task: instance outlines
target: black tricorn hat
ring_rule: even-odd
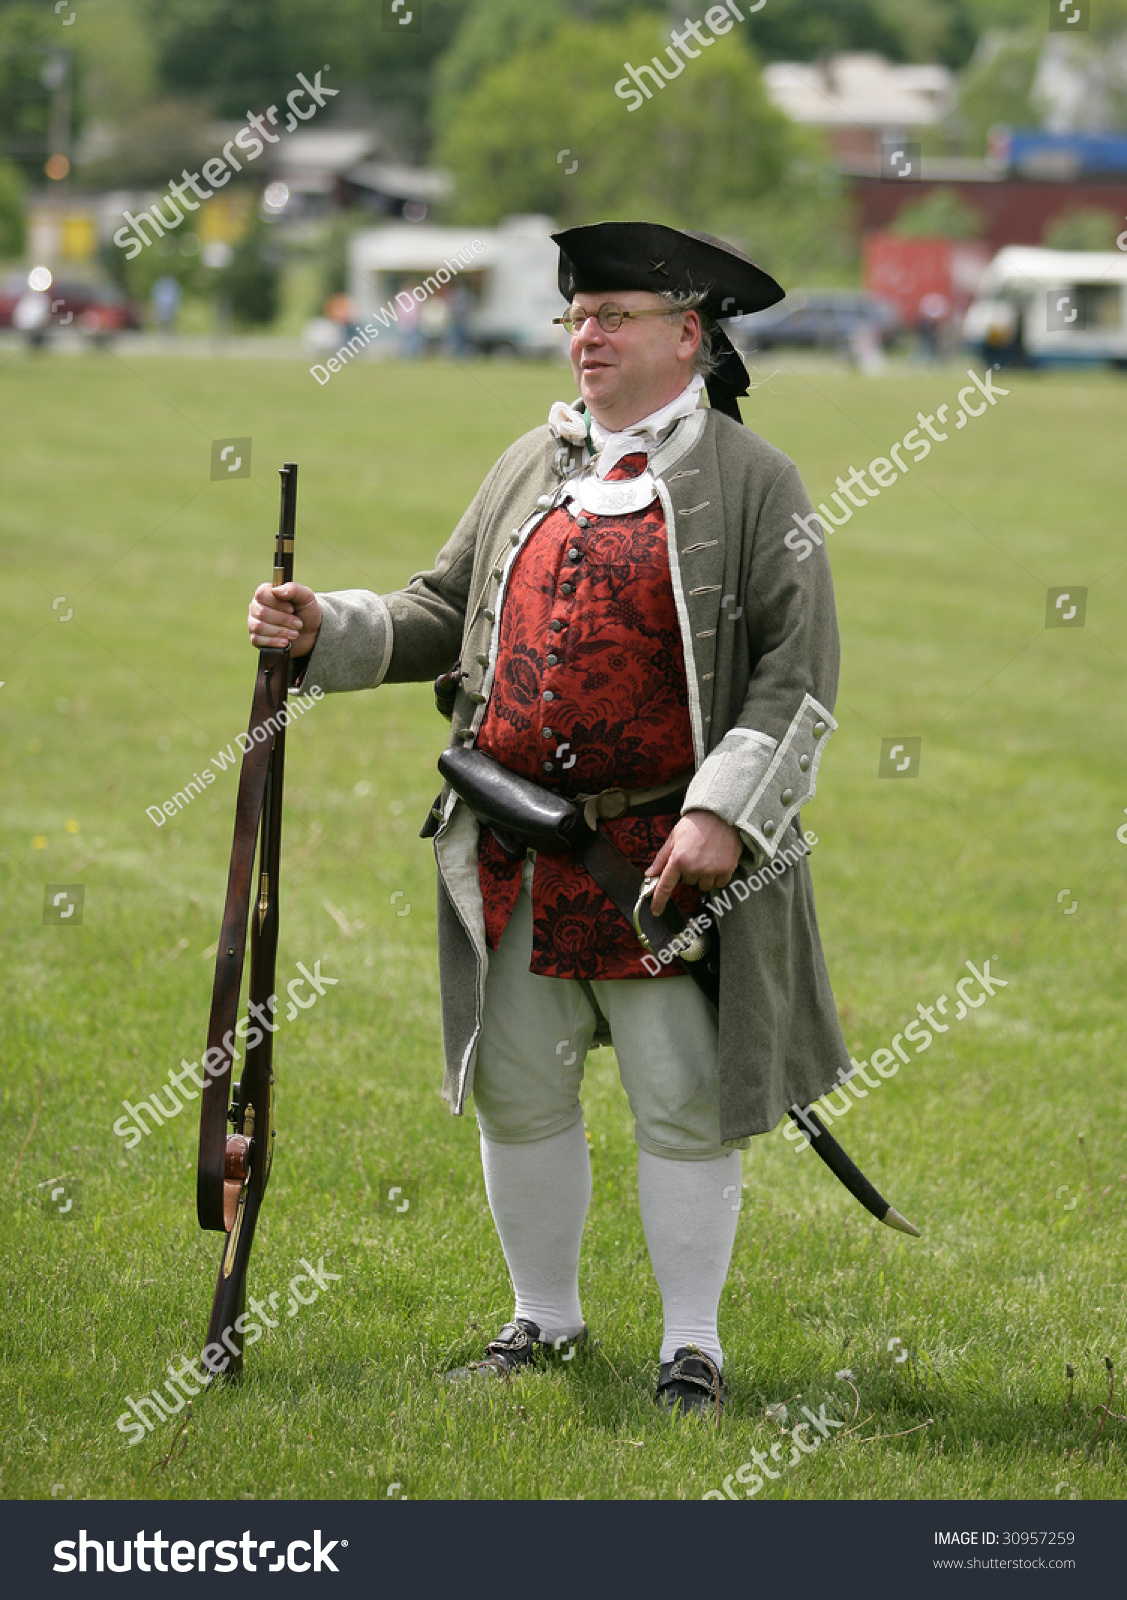
[[[605,222],[564,230],[551,236],[560,249],[558,284],[561,293],[569,302],[575,293],[626,290],[703,294],[700,312],[713,320],[757,311],[778,303],[786,293],[779,284],[732,245],[712,235],[645,222]],[[749,393],[750,382],[746,370],[722,327],[713,332],[713,348],[719,369],[706,381],[711,406],[740,421],[736,396]]]

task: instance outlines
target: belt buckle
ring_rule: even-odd
[[[600,792],[596,799],[595,809],[600,819],[613,820],[625,815],[629,808],[629,795],[623,788],[611,788]]]

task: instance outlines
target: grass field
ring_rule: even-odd
[[[301,463],[297,576],[319,588],[393,588],[430,561],[497,453],[572,389],[562,368],[369,364],[321,388],[296,364],[8,353],[0,377],[5,426],[2,875],[4,883],[0,1225],[4,1265],[0,1363],[0,1494],[6,1497],[699,1497],[780,1437],[766,1406],[805,1403],[849,1424],[858,1395],[860,1429],[783,1468],[760,1498],[1116,1498],[1127,1492],[1127,1423],[1093,1413],[1124,1360],[1126,1121],[1121,1033],[1125,924],[1127,577],[1121,514],[1127,387],[1104,376],[1006,377],[1008,393],[831,538],[844,650],[838,733],[808,813],[823,936],[850,1047],[865,1058],[986,958],[1006,985],[853,1109],[840,1135],[862,1166],[924,1233],[916,1242],[880,1228],[782,1131],[754,1141],[722,1322],[732,1403],[720,1429],[668,1420],[651,1403],[661,1315],[637,1213],[632,1126],[609,1052],[591,1057],[585,1100],[595,1179],[580,1287],[599,1348],[585,1360],[509,1385],[447,1386],[441,1371],[473,1356],[511,1311],[504,1263],[486,1206],[472,1118],[452,1119],[441,1100],[431,848],[418,839],[445,731],[424,685],[322,702],[290,738],[279,977],[317,961],[340,982],[278,1034],[278,1150],[252,1265],[252,1295],[284,1290],[305,1259],[340,1276],[250,1350],[242,1387],[218,1386],[131,1448],[114,1421],[201,1343],[220,1249],[195,1227],[193,1108],[126,1150],[112,1123],[203,1046],[236,792],[231,770],[160,829],[147,816],[245,728],[255,661],[243,628],[249,592],[268,573],[280,462]],[[905,371],[880,379],[785,367],[761,368],[745,419],[797,460],[815,501],[957,393],[962,369]],[[252,477],[210,481],[212,440],[251,436]],[[918,778],[878,778],[882,739],[923,736]],[[1085,627],[1046,629],[1046,590],[1087,586]],[[44,925],[45,885],[84,884],[82,924]]]

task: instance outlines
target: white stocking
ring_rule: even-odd
[[[704,1162],[658,1158],[639,1147],[638,1156],[639,1201],[645,1235],[664,1310],[664,1333],[659,1360],[666,1363],[682,1346],[695,1345],[722,1367],[723,1353],[717,1329],[718,1304],[727,1274],[735,1236],[741,1190],[741,1168],[738,1150]]]
[[[533,1142],[514,1143],[491,1141],[481,1134],[481,1149],[487,1195],[514,1287],[515,1315],[538,1324],[542,1340],[550,1341],[576,1336],[584,1325],[578,1292],[578,1268],[581,1240],[591,1193],[591,1170],[584,1128],[581,1120],[564,1131]]]

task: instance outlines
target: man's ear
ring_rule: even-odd
[[[683,325],[682,338],[687,334],[691,335],[695,332],[695,339],[692,344],[691,354],[695,357],[696,352],[700,344],[702,329],[699,313],[693,308],[684,313],[685,320]]]

